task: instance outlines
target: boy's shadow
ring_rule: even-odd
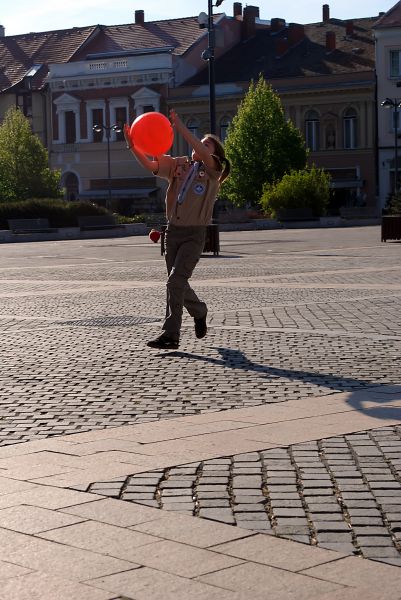
[[[200,361],[224,368],[236,369],[256,373],[263,378],[272,380],[282,378],[304,381],[329,388],[336,392],[349,392],[350,394],[346,401],[353,409],[375,418],[401,421],[401,385],[389,385],[358,379],[322,372],[322,373],[272,367],[256,363],[248,359],[242,351],[221,347],[210,348],[219,352],[221,358],[214,358],[209,356],[177,351],[168,352],[160,356]],[[397,405],[389,406],[392,402],[397,402]],[[366,393],[369,388],[369,394]]]

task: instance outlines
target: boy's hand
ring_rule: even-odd
[[[171,109],[170,112],[170,119],[173,126],[174,127],[178,130],[181,131],[184,126],[181,120],[178,115],[174,109]]]

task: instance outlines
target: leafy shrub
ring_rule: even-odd
[[[261,206],[264,212],[275,218],[280,210],[305,208],[310,209],[315,217],[325,214],[329,201],[330,190],[329,185],[330,179],[329,175],[322,170],[312,166],[311,168],[300,170],[293,170],[289,173],[284,175],[280,181],[273,184],[268,183],[264,185],[261,201]]]
[[[17,202],[0,203],[0,229],[8,229],[8,219],[48,218],[51,227],[74,227],[78,226],[78,216],[85,216],[109,214],[109,212],[104,208],[91,203],[81,202],[65,202],[60,200],[50,199],[34,199]]]
[[[387,201],[385,210],[386,214],[391,215],[401,215],[401,192],[400,190],[395,194],[390,195]]]

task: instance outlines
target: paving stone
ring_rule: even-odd
[[[394,548],[394,546],[390,537],[391,536],[375,535],[370,535],[368,536],[360,535],[356,537],[358,543],[362,549],[368,546],[371,547],[389,547]]]
[[[216,499],[214,500],[202,500],[198,505],[202,508],[226,508],[230,509],[231,507],[231,503],[229,499],[225,500],[226,499]]]
[[[263,521],[268,519],[268,517],[265,511],[257,511],[253,512],[251,511],[243,512],[239,512],[235,511],[235,519],[239,522],[243,520],[248,521],[255,520],[259,521]]]
[[[301,508],[302,509],[292,508],[281,508],[275,507],[274,510],[274,515],[279,518],[282,517],[304,517],[305,515],[305,511]]]
[[[321,503],[316,503],[308,501],[307,505],[310,512],[318,514],[326,513],[333,514],[337,513],[342,514],[339,505],[336,503],[329,503],[325,504]]]
[[[189,502],[169,502],[171,503],[163,504],[163,508],[168,511],[176,511],[185,512],[191,514],[193,514],[194,510],[194,506],[193,503]]]
[[[199,511],[199,516],[202,517],[220,522],[222,523],[235,524],[235,522],[232,511],[230,509],[222,508],[201,508]]]
[[[352,536],[351,531],[339,531],[337,532],[319,532],[317,536],[318,541],[319,545],[322,542],[341,543],[352,542]]]
[[[366,545],[364,545],[362,551],[365,558],[375,559],[377,558],[386,559],[384,558],[395,559],[399,559],[400,556],[398,551],[393,547],[390,546],[386,547],[375,546],[369,547]]]
[[[322,540],[319,540],[319,546],[326,549],[331,550],[344,554],[352,555],[352,554],[356,553],[356,549],[354,545],[350,542],[332,541],[330,542]]]
[[[239,522],[239,526],[243,529],[248,529],[259,532],[271,532],[273,531],[269,521],[249,520],[242,520]]]

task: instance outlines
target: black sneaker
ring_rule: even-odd
[[[147,346],[153,348],[170,350],[171,349],[178,349],[179,345],[179,341],[171,338],[163,334],[154,340],[147,342]]]
[[[197,338],[200,339],[204,338],[206,336],[207,332],[206,315],[204,317],[200,318],[196,318],[194,319],[195,325],[195,333]]]

